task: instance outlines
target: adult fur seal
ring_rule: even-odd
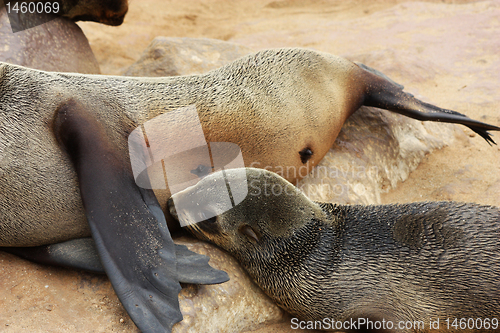
[[[172,214],[184,220],[188,230],[201,239],[209,240],[235,256],[259,286],[280,306],[304,321],[322,321],[318,329],[340,329],[330,324],[336,322],[346,325],[339,330],[368,330],[375,325],[383,331],[374,321],[386,321],[386,331],[405,331],[407,322],[418,323],[422,332],[428,330],[430,321],[440,319],[441,329],[446,328],[446,318],[468,318],[495,319],[495,329],[499,329],[500,299],[500,213],[497,207],[451,202],[427,202],[373,206],[350,206],[313,202],[291,184],[281,177],[265,170],[249,168],[227,170],[207,176],[196,185],[173,195],[169,205]],[[208,214],[212,211],[220,211],[221,200],[227,193],[226,186],[217,188],[214,184],[225,181],[229,183],[233,194],[248,185],[248,195],[239,205],[216,216],[198,223],[190,223],[198,218],[194,214]],[[372,320],[372,325],[360,325],[359,318]],[[192,206],[192,200],[196,201],[195,209],[178,208]]]
[[[285,175],[292,183],[304,176],[324,155],[333,143],[345,119],[362,105],[379,106],[417,119],[459,123],[468,126],[488,141],[493,142],[487,130],[500,130],[499,127],[473,120],[461,114],[424,103],[403,92],[402,88],[373,70],[332,55],[304,49],[273,49],[250,55],[204,75],[163,78],[142,78],[99,76],[46,72],[0,63],[0,246],[13,247],[42,246],[90,236],[94,237],[100,257],[107,272],[120,277],[112,282],[133,319],[145,333],[170,327],[174,321],[160,315],[162,305],[145,302],[147,291],[154,286],[137,282],[137,275],[150,273],[153,266],[147,261],[131,272],[130,267],[140,263],[143,254],[157,252],[163,239],[170,246],[153,260],[159,266],[163,258],[176,255],[166,231],[160,233],[154,221],[161,218],[150,192],[145,193],[132,183],[127,138],[132,131],[154,117],[187,105],[195,104],[207,142],[232,142],[240,147],[246,163],[279,170],[306,170]],[[160,235],[158,241],[137,244],[139,252],[127,251],[122,255],[126,243],[133,240],[136,231]],[[54,251],[44,249],[44,260],[77,265],[74,260],[53,256]],[[121,208],[122,218],[117,217],[110,202],[120,202],[127,191],[134,193]],[[115,233],[116,226],[105,218],[107,213],[130,227],[125,233]],[[208,166],[191,162],[183,166],[202,177]],[[155,191],[162,208],[170,194],[169,190]],[[94,147],[102,160],[93,158],[89,147]],[[71,126],[73,135],[62,136],[66,126]],[[120,289],[123,277],[130,289]],[[139,311],[134,311],[135,304],[147,304]],[[99,193],[107,200],[97,200],[94,193]],[[164,130],[174,132],[180,123]],[[86,154],[73,147],[87,147]],[[107,173],[106,178],[98,178],[100,171]],[[175,308],[175,299],[168,301]],[[101,218],[94,217],[96,210]],[[135,213],[134,206],[142,213]]]

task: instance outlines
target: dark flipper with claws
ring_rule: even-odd
[[[226,273],[212,269],[203,256],[192,253],[193,266],[189,260],[181,260],[180,264],[188,268],[178,267],[176,256],[177,250],[170,236],[163,213],[152,191],[138,187],[135,183],[128,160],[125,156],[121,156],[108,139],[103,128],[84,107],[71,99],[59,108],[54,123],[54,128],[57,139],[69,155],[77,172],[82,199],[96,248],[103,266],[120,300],[129,314],[140,330],[146,333],[170,331],[173,324],[183,319],[179,309],[178,294],[181,288],[179,283],[178,272],[189,275],[192,282],[198,281],[190,272],[206,269],[212,283],[228,281]],[[182,259],[186,256],[186,250],[181,249]],[[206,275],[200,280],[207,281]]]
[[[464,115],[455,111],[444,109],[438,107],[421,101],[415,98],[410,94],[403,91],[403,86],[396,83],[380,72],[367,66],[362,64],[357,65],[364,70],[363,75],[367,76],[364,81],[369,83],[366,88],[365,99],[362,105],[377,107],[385,109],[422,121],[432,121],[462,124],[468,127],[486,140],[490,144],[496,144],[491,137],[488,131],[500,131],[500,127],[492,125],[471,119]]]

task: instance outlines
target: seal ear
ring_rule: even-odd
[[[89,110],[75,100],[70,100],[60,106],[54,120],[54,131],[57,139],[69,156],[77,173],[82,200],[95,245],[104,269],[118,297],[134,322],[141,331],[146,333],[161,332],[170,332],[173,325],[182,319],[178,301],[178,294],[181,289],[179,282],[179,274],[182,280],[196,281],[195,271],[199,270],[205,273],[210,265],[198,255],[181,246],[176,247],[170,235],[164,215],[152,190],[139,187],[135,182],[128,156],[113,145],[104,128]],[[201,277],[202,281],[223,282],[229,280],[225,272],[214,270]],[[177,264],[186,265],[185,269],[178,269]]]
[[[251,241],[256,241],[257,243],[260,239],[260,238],[254,230],[253,228],[248,225],[246,225],[240,228],[240,232],[244,235],[250,238]]]

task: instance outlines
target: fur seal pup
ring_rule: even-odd
[[[294,186],[278,175],[265,170],[249,168],[227,170],[207,176],[196,185],[173,195],[169,202],[171,213],[187,222],[186,228],[198,238],[209,241],[226,250],[236,258],[260,287],[280,306],[303,321],[323,321],[319,329],[340,329],[334,326],[328,327],[333,321],[342,323],[365,318],[375,321],[393,321],[393,331],[405,331],[398,328],[398,322],[424,322],[427,329],[430,320],[441,319],[441,329],[446,318],[496,318],[497,330],[500,304],[500,210],[496,207],[467,203],[445,202],[427,202],[373,206],[343,205],[313,202]],[[227,195],[226,186],[217,188],[214,184],[225,180],[229,183],[233,194],[248,185],[248,193],[245,199],[233,209],[201,222],[190,224],[198,217],[193,214],[208,214],[219,209],[223,197]],[[178,208],[191,206],[192,200],[196,201],[195,209]],[[371,327],[357,326],[362,331]],[[351,330],[350,325],[339,330]]]
[[[417,119],[459,123],[468,126],[488,141],[492,140],[487,130],[500,130],[499,127],[473,120],[461,114],[424,103],[403,92],[402,88],[370,69],[363,68],[340,57],[304,49],[273,49],[246,56],[214,71],[202,75],[162,78],[135,78],[44,72],[0,62],[0,246],[13,248],[41,246],[92,236],[106,273],[118,276],[117,280],[110,277],[120,297],[139,299],[142,305],[147,289],[134,274],[149,275],[152,268],[151,262],[161,262],[163,257],[179,257],[170,244],[167,231],[161,234],[153,220],[162,220],[149,191],[146,195],[135,183],[128,168],[130,164],[127,138],[132,131],[151,119],[184,106],[195,105],[207,142],[231,142],[240,146],[245,163],[272,169],[305,170],[303,174],[295,172],[284,176],[293,182],[305,176],[330,148],[346,118],[363,105],[382,107]],[[153,322],[167,330],[173,322],[161,314],[162,304],[151,302],[137,312],[132,301],[125,299],[124,303],[132,318],[144,332],[153,332],[148,323]],[[137,243],[134,252],[123,245],[134,240],[135,234],[149,231],[150,235],[160,235],[169,246],[162,254],[137,266],[138,255],[156,252],[159,248],[154,241]],[[66,148],[81,136],[85,146],[104,147],[99,154],[101,160],[93,158],[89,149],[83,158],[75,159],[80,150]],[[65,259],[64,243],[57,246],[63,256],[54,257],[50,248],[43,251],[46,261],[65,262],[75,266],[75,258]],[[196,175],[203,176],[208,166],[191,161],[182,166]],[[118,225],[99,223],[108,214],[112,215],[115,223],[121,222],[129,227],[126,232],[117,233]],[[72,124],[76,137],[58,141],[65,126],[60,124]],[[154,191],[163,209],[170,193],[168,189]],[[96,181],[91,175],[98,176],[102,168],[108,176]],[[132,193],[125,206],[119,203],[127,192]],[[69,114],[70,122],[56,121],[62,115]],[[180,123],[162,130],[174,132]],[[113,205],[120,207],[120,219],[113,210]],[[84,193],[98,193],[104,200]],[[131,289],[123,290],[122,278]],[[175,308],[176,300],[171,297],[171,307]],[[78,134],[79,125],[85,125]],[[93,132],[97,137],[90,141]],[[99,217],[93,215],[97,210]]]

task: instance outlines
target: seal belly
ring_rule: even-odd
[[[0,89],[2,93],[0,105],[0,132],[2,137],[0,141],[0,188],[2,192],[0,199],[0,246],[31,246],[63,241],[71,238],[88,236],[89,232],[79,194],[76,176],[65,154],[60,150],[50,129],[54,112],[57,106],[54,99],[46,100],[43,96],[50,95],[62,97],[62,90],[58,91],[57,75],[44,74],[46,81],[35,79],[25,71],[19,76],[20,68],[10,67],[0,71]]]
[[[124,108],[116,101],[122,99],[126,90],[118,86],[126,84],[121,78],[116,82],[104,76],[88,76],[76,74],[66,74],[38,71],[7,64],[0,64],[0,192],[0,246],[35,246],[54,243],[76,238],[86,237],[90,235],[80,196],[76,174],[67,156],[60,148],[52,130],[54,114],[61,104],[75,96],[90,108],[99,120],[105,123],[110,138],[119,142],[122,149],[126,149],[126,132],[136,124],[130,119],[120,114]],[[134,99],[129,97],[128,104],[134,109]],[[118,92],[112,96],[105,95],[112,89]],[[107,103],[114,104],[113,108],[107,107]]]

